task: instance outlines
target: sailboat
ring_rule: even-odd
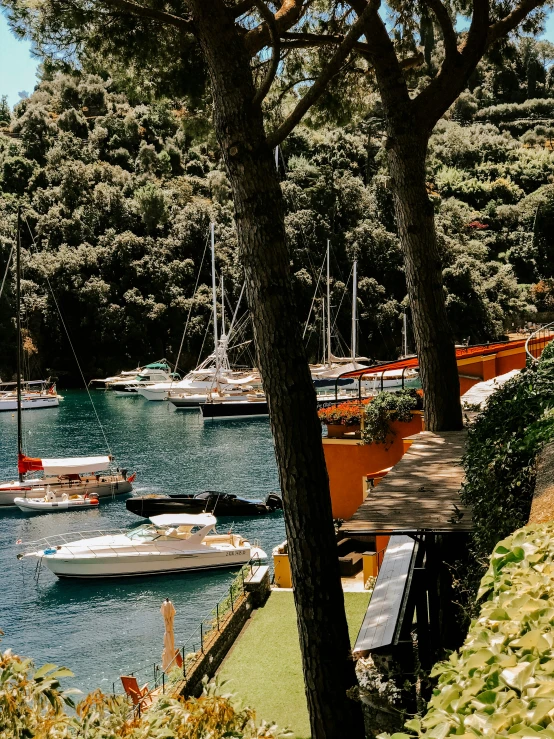
[[[320,393],[326,394],[332,391],[334,400],[337,387],[350,386],[351,390],[356,388],[356,383],[350,380],[339,380],[340,376],[345,373],[366,367],[361,361],[367,362],[369,358],[357,356],[357,259],[353,263],[352,312],[351,350],[351,357],[339,357],[332,354],[331,331],[332,324],[331,315],[330,286],[330,241],[327,239],[327,250],[326,254],[327,272],[326,316],[323,312],[324,336],[324,350],[325,360],[322,364],[310,366],[313,381],[320,401],[326,400]]]
[[[215,245],[214,224],[211,222],[212,282],[214,338],[214,351],[200,365],[190,372],[180,381],[161,382],[145,387],[138,387],[138,392],[142,397],[150,401],[162,401],[168,399],[178,407],[188,408],[197,407],[218,393],[239,392],[244,388],[251,391],[258,388],[261,382],[258,373],[251,371],[235,371],[231,367],[228,355],[229,339],[232,334],[238,309],[238,304],[227,334],[225,326],[225,311],[223,275],[221,279],[221,321],[222,329],[221,336],[218,336],[217,301],[215,266]]]
[[[23,450],[23,427],[22,422],[23,400],[21,369],[21,239],[21,207],[18,211],[16,248],[16,315],[17,337],[17,377],[16,398],[17,420],[18,479],[6,482],[0,482],[0,506],[15,506],[15,498],[43,498],[45,488],[56,496],[83,494],[105,497],[131,492],[134,475],[128,478],[126,469],[112,471],[113,461],[111,455],[86,457],[52,459],[28,457]],[[41,472],[42,476],[34,474]],[[33,476],[26,477],[27,473]]]

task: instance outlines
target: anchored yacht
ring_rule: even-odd
[[[68,534],[41,540],[31,544],[36,550],[18,554],[18,559],[25,557],[38,557],[57,577],[84,578],[108,578],[170,573],[231,567],[248,563],[252,559],[266,559],[266,553],[237,533],[219,534],[213,532],[217,520],[212,514],[167,514],[151,517],[152,524],[144,524],[135,529],[106,532],[99,531],[97,537],[83,538],[81,534]]]

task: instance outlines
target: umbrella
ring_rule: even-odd
[[[162,671],[167,672],[170,665],[175,666],[174,660],[175,656],[175,646],[173,624],[176,611],[171,601],[167,597],[162,604],[160,611],[163,616],[165,625],[164,642],[164,648],[162,652]]]

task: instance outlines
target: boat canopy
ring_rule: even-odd
[[[168,370],[169,368],[168,364],[165,362],[154,362],[143,367],[142,370],[147,369],[151,369]]]
[[[163,514],[149,517],[150,519],[156,526],[180,526],[184,525],[195,526],[195,525],[202,526],[214,525],[217,523],[217,519],[211,514],[188,514],[184,513],[182,514]]]
[[[104,470],[108,468],[112,458],[107,455],[103,456],[54,459],[38,458],[32,458],[20,455],[18,462],[18,466],[19,472],[24,473],[32,471],[43,471],[47,474],[56,475],[77,474],[87,472],[96,472]]]

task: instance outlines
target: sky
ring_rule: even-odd
[[[29,42],[17,39],[10,30],[4,15],[0,14],[0,96],[7,95],[8,101],[11,107],[20,99],[18,93],[24,91],[31,93],[36,83],[36,72],[39,61],[31,56]],[[547,20],[546,30],[544,37],[554,43],[554,13]]]

